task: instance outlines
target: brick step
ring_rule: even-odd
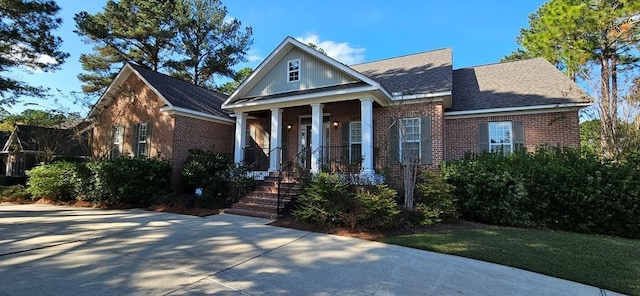
[[[242,198],[239,202],[252,203],[256,204],[277,205],[277,198],[266,197],[260,196],[247,196]],[[283,199],[280,204],[284,204],[290,202],[290,198],[286,198],[288,199]]]
[[[273,220],[276,220],[276,216],[275,211],[274,213],[270,213],[255,211],[240,209],[236,209],[233,208],[229,209],[225,209],[223,213],[228,214],[236,215],[253,217],[262,218]]]
[[[238,203],[233,204],[231,208],[234,209],[238,209],[249,210],[259,212],[274,213],[275,215],[277,209],[276,205],[261,204],[253,203],[238,202]],[[283,207],[283,205],[280,206]]]
[[[278,186],[276,182],[276,184],[270,184],[262,182],[256,186],[256,189],[271,189],[269,190],[277,191]],[[282,183],[280,186],[280,188],[287,188],[291,187],[292,188],[296,188],[301,189],[302,187],[302,185],[297,183]]]
[[[276,192],[253,191],[245,196],[253,196],[269,198],[274,198],[274,199],[278,197],[278,193]],[[281,195],[285,198],[289,198],[292,196],[298,196],[300,192],[299,192],[292,190],[288,192],[285,190],[281,192]]]

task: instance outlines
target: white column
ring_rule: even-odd
[[[323,104],[311,104],[312,110],[311,145],[311,173],[316,174],[320,172],[322,151],[321,151],[323,136]]]
[[[361,176],[366,177],[373,177],[374,173],[373,158],[373,98],[364,98],[360,99],[361,103],[361,145],[362,161]]]
[[[246,125],[247,113],[236,113],[235,137],[234,158],[234,162],[241,165],[244,160],[244,151],[246,140]]]
[[[276,108],[271,110],[271,123],[270,146],[270,152],[269,157],[270,161],[269,172],[280,171],[281,156],[282,138],[281,139],[282,131],[282,117],[283,109]]]

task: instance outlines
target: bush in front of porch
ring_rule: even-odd
[[[348,182],[338,174],[320,173],[316,175],[298,198],[293,214],[296,220],[307,223],[326,226],[350,227],[352,229],[388,229],[405,225],[430,225],[441,222],[443,218],[458,217],[453,197],[450,193],[451,189],[442,176],[436,173],[421,172],[423,184],[418,185],[419,192],[415,209],[402,211],[397,199],[398,194],[396,190],[385,185],[358,185]]]

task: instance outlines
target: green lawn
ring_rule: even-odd
[[[640,295],[640,240],[634,240],[603,236],[588,235],[557,231],[543,230],[500,228],[483,228],[433,233],[426,233],[385,238],[380,240],[388,243],[477,259],[515,267],[574,281],[627,294]]]

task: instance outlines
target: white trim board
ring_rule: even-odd
[[[572,111],[576,111],[584,107],[590,106],[592,103],[573,103],[569,104],[540,105],[536,106],[515,107],[503,108],[483,109],[459,111],[454,111],[444,112],[445,119],[459,119],[463,118],[486,117],[495,116],[518,115],[532,114],[549,113]]]

